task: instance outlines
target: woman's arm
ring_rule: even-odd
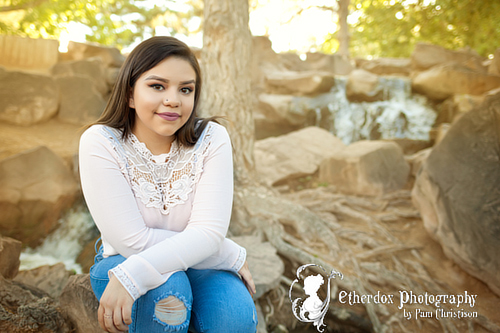
[[[148,228],[144,222],[131,189],[121,170],[125,164],[118,162],[118,155],[104,137],[96,130],[83,134],[80,149],[80,160],[82,187],[90,210],[104,238],[121,254],[129,258],[115,273],[124,285],[131,288],[135,298],[166,281],[165,273],[192,268],[211,268],[240,270],[243,265],[244,257],[239,246],[224,239],[228,226],[232,200],[232,176],[232,160],[230,142],[226,132],[219,127],[215,135],[217,140],[212,141],[209,154],[206,158],[204,166],[195,195],[191,217],[185,230],[175,235],[165,230]],[[231,258],[223,249],[233,250]]]

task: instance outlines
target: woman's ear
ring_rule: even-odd
[[[133,90],[130,91],[129,106],[131,108],[135,108],[135,105],[133,97]]]

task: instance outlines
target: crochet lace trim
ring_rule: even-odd
[[[207,155],[213,132],[213,126],[209,123],[195,145],[191,147],[185,147],[178,144],[176,139],[173,143],[169,153],[161,155],[163,161],[157,162],[158,156],[153,155],[144,143],[140,142],[134,134],[130,134],[125,140],[121,140],[121,131],[110,127],[102,126],[102,132],[110,141],[114,149],[120,158],[123,165],[120,166],[122,173],[126,171],[134,193],[142,202],[145,206],[159,209],[161,213],[167,215],[172,207],[186,202],[189,195],[198,181],[203,170],[203,159]]]
[[[109,274],[113,274],[119,280],[126,290],[127,290],[134,300],[138,299],[141,295],[136,287],[125,272],[124,269],[123,271],[119,265],[109,271]]]

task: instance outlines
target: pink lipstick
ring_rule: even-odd
[[[173,121],[177,120],[180,116],[179,114],[170,112],[166,112],[164,113],[158,113],[158,114],[161,118],[166,120],[169,121]]]

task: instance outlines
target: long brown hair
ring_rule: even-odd
[[[202,83],[201,70],[197,60],[191,49],[184,43],[173,37],[165,36],[157,36],[148,39],[139,44],[130,54],[126,59],[120,70],[118,77],[104,111],[95,124],[101,124],[122,130],[122,138],[124,139],[131,133],[135,123],[135,109],[129,107],[129,102],[136,82],[141,75],[157,65],[168,57],[175,57],[180,58],[189,62],[196,74],[196,78],[194,96],[194,104],[192,112],[187,121],[175,134],[179,144],[190,146],[194,145],[209,121],[214,121],[216,117],[206,118],[201,118],[197,117],[197,109],[201,92]]]

